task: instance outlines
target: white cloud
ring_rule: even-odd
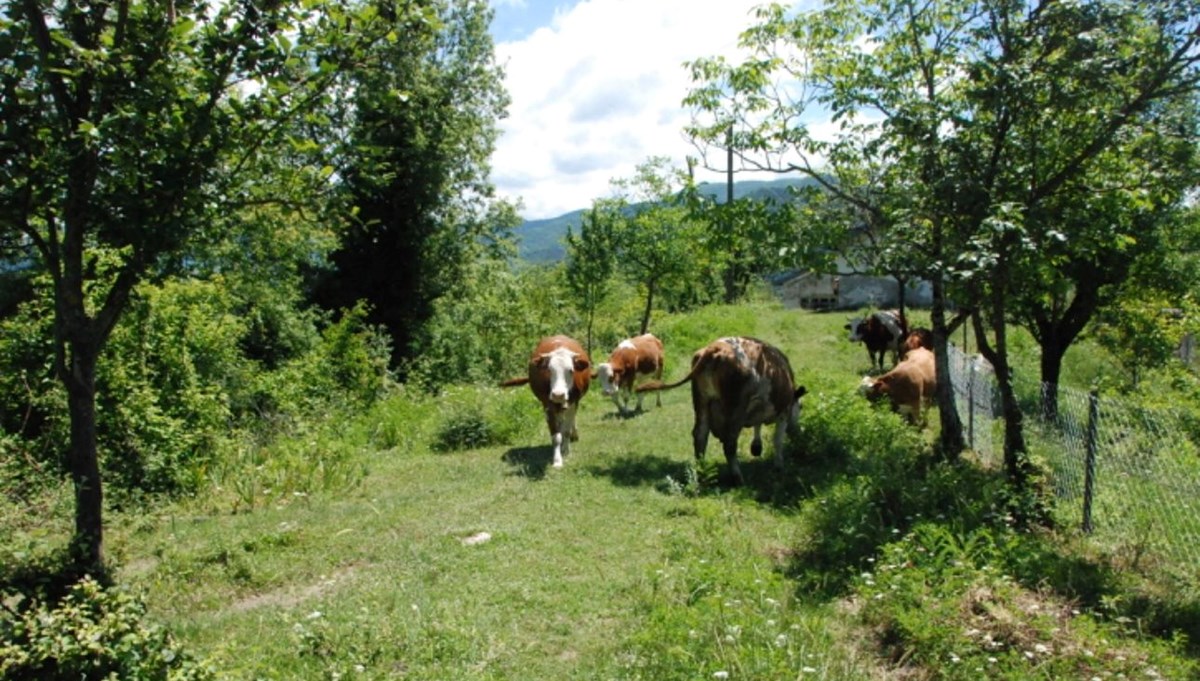
[[[570,9],[556,12],[552,22],[519,41],[498,43],[496,55],[506,71],[506,86],[513,100],[493,160],[493,178],[502,196],[524,199],[524,215],[531,219],[551,217],[576,209],[590,207],[592,200],[609,195],[609,180],[632,176],[637,165],[652,156],[668,156],[680,169],[694,149],[682,133],[689,117],[681,102],[692,85],[684,65],[685,61],[735,52],[738,35],[754,21],[750,11],[764,0],[583,0]]]

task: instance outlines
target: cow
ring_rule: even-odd
[[[643,334],[620,342],[610,355],[608,362],[597,365],[597,374],[604,394],[611,397],[616,405],[620,414],[625,415],[627,406],[634,393],[635,380],[641,376],[648,376],[661,381],[664,367],[663,343],[651,334]],[[637,392],[637,412],[642,411],[643,394]],[[656,405],[661,407],[661,393],[656,393]]]
[[[858,390],[873,402],[888,396],[894,410],[904,416],[914,425],[925,426],[925,410],[935,398],[936,384],[935,357],[930,350],[920,347],[908,351],[906,358],[885,374],[876,378],[864,375]]]
[[[877,311],[865,318],[853,319],[843,327],[850,332],[849,337],[850,342],[863,342],[867,349],[873,371],[877,365],[878,369],[882,373],[885,351],[891,350],[893,365],[897,362],[901,343],[908,331],[907,324],[902,314],[897,310]]]
[[[781,470],[785,464],[783,446],[787,428],[798,423],[800,399],[806,392],[805,387],[797,387],[789,360],[780,350],[762,340],[746,337],[729,337],[716,340],[694,353],[690,370],[686,377],[670,385],[654,380],[637,387],[638,392],[669,390],[691,381],[694,413],[693,443],[695,458],[703,459],[710,431],[721,442],[734,484],[741,485],[743,480],[737,458],[738,439],[742,430],[748,427],[755,429],[750,451],[755,457],[762,454],[761,426],[774,422],[774,454],[776,467]]]
[[[578,405],[588,390],[591,376],[591,365],[588,355],[577,341],[567,336],[558,335],[541,339],[530,356],[527,376],[509,379],[500,383],[501,387],[507,387],[527,384],[543,406],[553,446],[553,467],[562,468],[564,456],[569,454],[570,442],[579,440],[575,421]]]

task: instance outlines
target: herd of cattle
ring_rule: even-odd
[[[693,442],[696,459],[704,456],[710,432],[721,442],[733,482],[740,485],[743,480],[736,456],[741,430],[753,427],[752,456],[762,455],[761,427],[773,423],[774,464],[781,470],[784,464],[784,439],[788,427],[797,424],[804,387],[797,386],[788,358],[777,347],[751,337],[725,337],[713,341],[693,354],[689,374],[674,383],[663,383],[664,355],[662,341],[649,333],[622,341],[610,355],[609,360],[594,367],[582,346],[575,339],[560,335],[543,338],[534,349],[528,362],[528,375],[503,381],[501,387],[528,385],[542,405],[553,445],[553,467],[561,467],[572,442],[578,439],[576,416],[579,402],[587,392],[591,380],[599,379],[603,393],[612,398],[620,414],[625,415],[635,394],[639,412],[645,392],[656,392],[656,406],[661,406],[661,392],[691,383],[694,413]],[[931,333],[924,329],[909,329],[902,314],[895,311],[878,311],[863,319],[852,320],[846,327],[851,342],[862,342],[868,348],[872,369],[882,371],[885,351],[892,354],[893,369],[876,377],[864,376],[858,389],[872,402],[887,397],[893,408],[915,424],[924,424],[924,409],[933,401],[936,382]]]

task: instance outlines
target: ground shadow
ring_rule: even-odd
[[[601,416],[601,421],[612,421],[617,420],[621,421],[628,420],[640,417],[648,413],[648,410],[644,408],[635,408],[631,410],[623,412],[618,410],[608,412]]]
[[[522,476],[534,480],[540,480],[545,478],[547,469],[551,465],[553,458],[553,447],[549,445],[543,446],[518,447],[510,449],[503,454],[501,459],[513,468],[510,474]]]
[[[588,466],[588,471],[596,475],[607,477],[616,485],[626,487],[651,486],[664,484],[668,476],[677,481],[682,481],[686,478],[687,463],[678,461],[659,455],[649,455],[629,454],[603,464],[593,464]]]

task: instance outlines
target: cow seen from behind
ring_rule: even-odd
[[[743,478],[737,459],[738,440],[742,429],[749,427],[755,429],[750,451],[755,457],[762,454],[761,426],[774,423],[774,456],[777,469],[782,470],[785,462],[784,441],[788,427],[798,424],[800,399],[806,392],[805,388],[796,386],[793,372],[787,357],[778,349],[764,341],[747,337],[729,337],[716,340],[694,353],[690,371],[683,379],[671,384],[653,381],[638,387],[638,392],[669,390],[691,381],[694,413],[693,443],[695,458],[703,459],[710,431],[721,443],[734,485],[743,484]]]

